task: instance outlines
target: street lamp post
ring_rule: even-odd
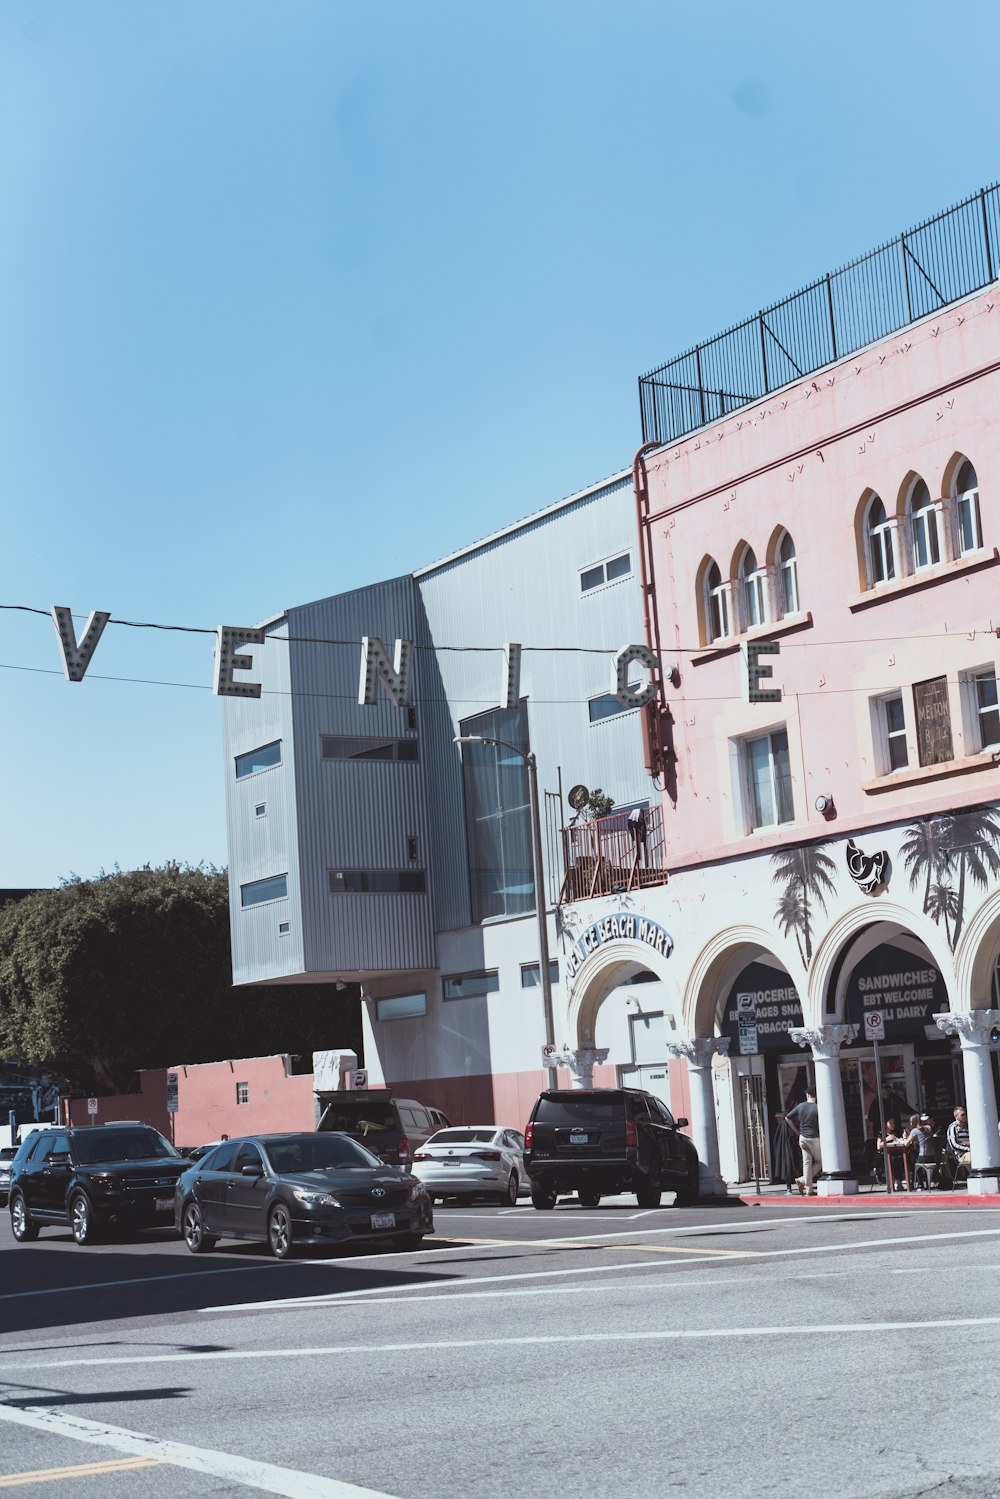
[[[536,758],[532,751],[525,752],[504,740],[475,734],[454,737],[454,743],[461,745],[487,744],[506,749],[523,760],[528,770],[533,880],[534,884],[540,966],[540,982],[542,990],[546,1043],[550,1048],[555,1046],[554,1023],[546,909]],[[558,1086],[555,1066],[546,1067],[549,1089]]]

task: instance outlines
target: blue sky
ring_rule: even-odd
[[[411,569],[627,465],[640,438],[636,375],[1000,175],[995,104],[996,7],[984,3],[682,6],[636,0],[509,3],[303,0],[4,0],[0,23],[0,603],[110,610],[117,618],[203,626],[250,623],[298,603]],[[209,637],[108,628],[83,685],[63,681],[52,627],[43,617],[0,612],[5,805],[0,829],[0,886],[31,886],[169,858],[224,863],[223,762]]]

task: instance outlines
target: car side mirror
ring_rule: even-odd
[[[242,1166],[240,1174],[245,1177],[260,1177],[264,1174],[262,1162],[247,1163]]]
[[[67,1166],[70,1162],[70,1155],[68,1151],[60,1151],[58,1152],[52,1152],[49,1156],[46,1163],[50,1166]]]
[[[688,1127],[689,1122],[686,1117],[679,1117],[674,1120],[676,1129],[682,1129]]]

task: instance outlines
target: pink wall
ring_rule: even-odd
[[[140,1089],[138,1093],[97,1098],[98,1111],[96,1115],[88,1115],[86,1096],[62,1099],[64,1121],[75,1126],[112,1123],[121,1120],[136,1120],[148,1124],[170,1138],[170,1119],[166,1105],[166,1069],[153,1069],[138,1073]]]
[[[995,288],[653,456],[649,464],[651,529],[658,614],[664,658],[680,665],[681,687],[665,689],[674,720],[678,804],[668,812],[671,865],[676,868],[727,853],[745,852],[997,796],[1000,772],[963,730],[960,673],[996,662],[1000,606],[1000,299]],[[941,564],[885,588],[868,589],[857,544],[858,516],[868,491],[878,492],[888,513],[902,511],[909,480],[922,475],[933,499],[947,495],[959,453],[972,460],[979,477],[984,549],[968,559],[949,560],[950,535]],[[757,633],[781,641],[781,656],[769,659],[785,701],[769,706],[744,702],[746,670],[737,641],[707,650],[697,587],[709,554],[726,578],[734,576],[743,544],[752,546],[761,565],[770,560],[781,527],[791,532],[797,552],[800,607],[805,617],[766,626]],[[879,693],[941,675],[948,675],[955,761],[920,771],[912,733],[908,770],[887,778],[874,743],[871,702]],[[788,721],[796,822],[779,830],[748,835],[734,792],[731,741]],[[838,814],[831,826],[813,808],[818,794],[832,793]],[[912,549],[901,521],[898,539],[905,566]]]
[[[174,1119],[174,1143],[185,1148],[219,1139],[223,1133],[233,1136],[256,1133],[313,1130],[316,1122],[312,1074],[286,1076],[283,1056],[274,1056],[171,1068],[178,1078],[178,1109]],[[237,1083],[249,1084],[249,1103],[237,1104]]]

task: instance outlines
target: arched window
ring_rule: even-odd
[[[789,533],[785,532],[782,536],[777,552],[778,576],[778,598],[782,617],[797,614],[799,610],[799,600],[796,553],[794,543]]]
[[[730,612],[730,587],[728,582],[723,580],[719,566],[713,561],[709,566],[706,576],[706,617],[710,641],[718,641],[729,637],[732,632]]]
[[[866,516],[866,540],[870,582],[874,588],[893,580],[896,576],[897,567],[896,548],[896,520],[887,518],[885,508],[879,496],[874,495],[869,503]]]
[[[912,485],[907,502],[907,509],[911,530],[913,571],[917,571],[936,565],[941,558],[940,533],[941,501],[932,501],[927,485],[921,478],[917,478]]]
[[[767,577],[766,570],[759,567],[755,553],[751,547],[746,547],[740,563],[740,578],[745,628],[749,629],[766,623],[768,618]]]
[[[954,484],[955,518],[959,552],[962,556],[982,548],[982,534],[978,478],[973,465],[966,459],[959,468]]]

